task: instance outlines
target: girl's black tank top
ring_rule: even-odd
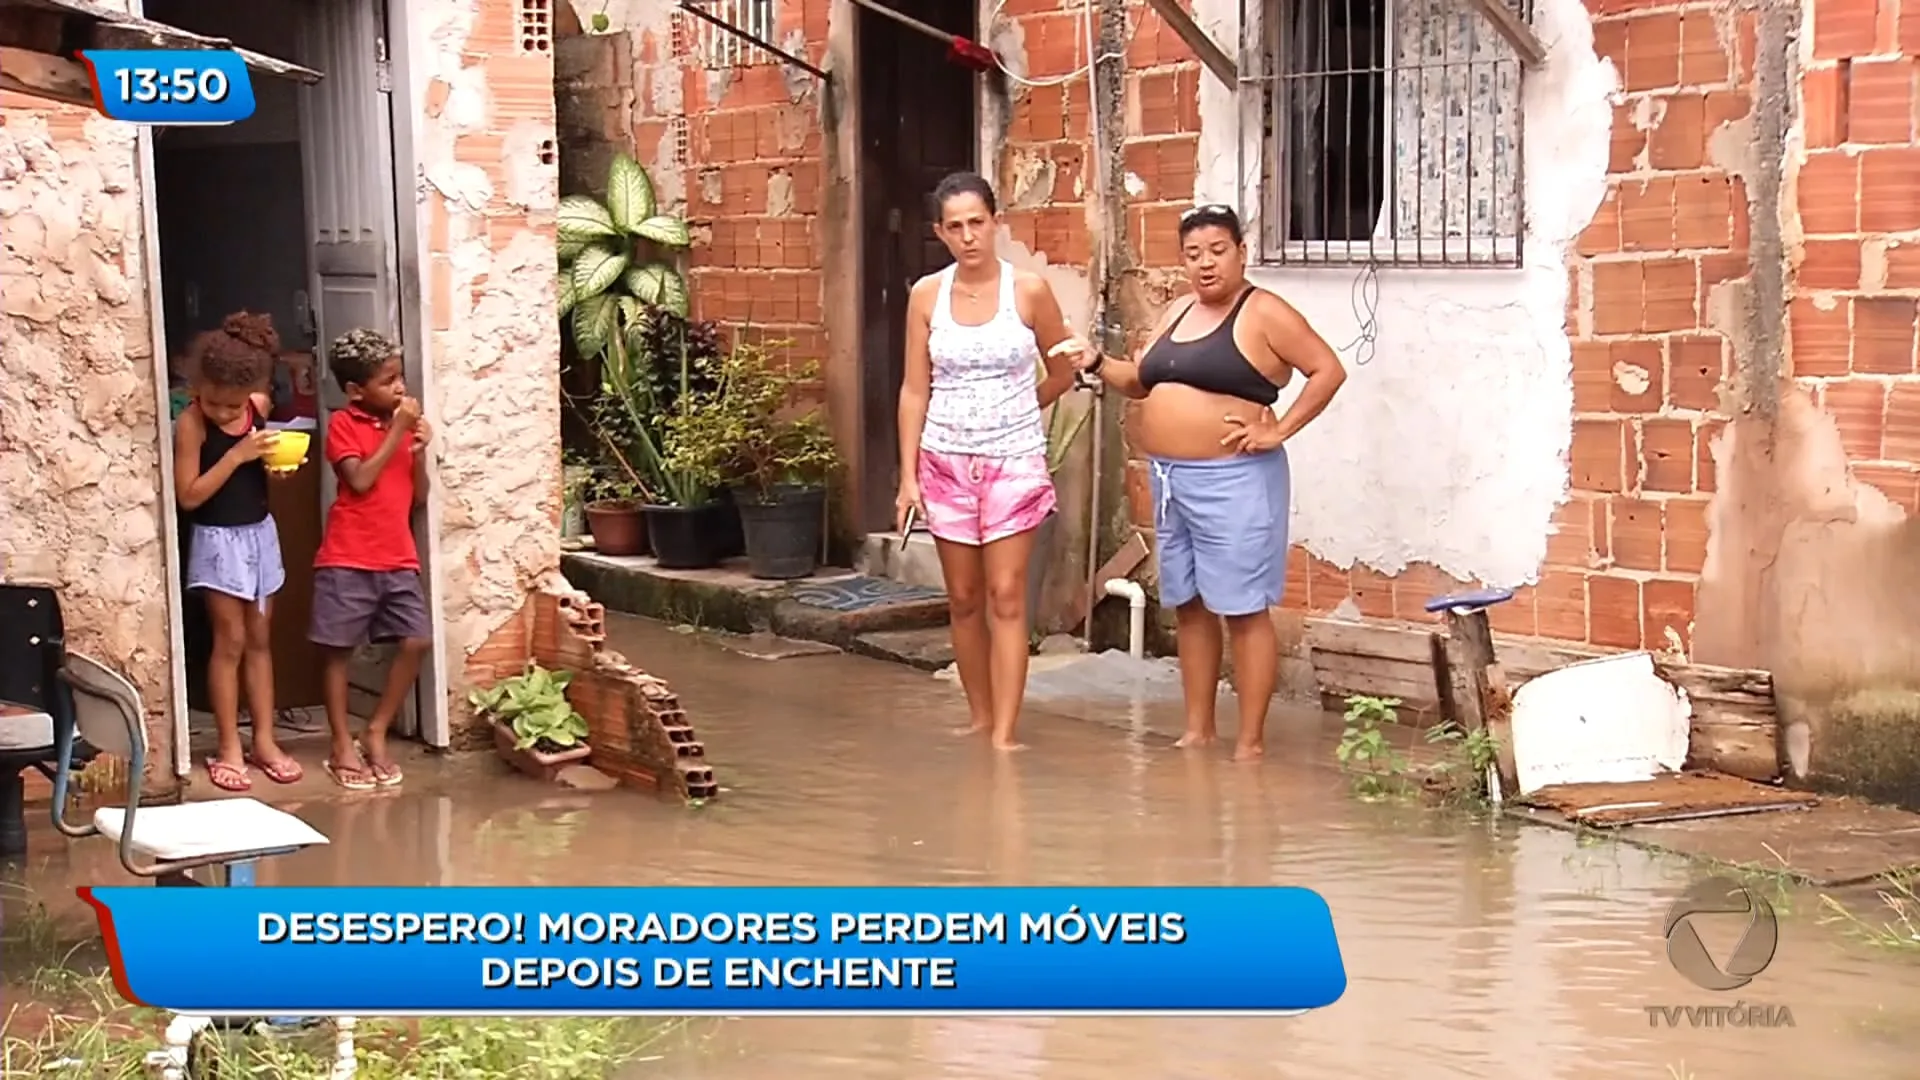
[[[251,525],[266,519],[269,513],[267,472],[263,461],[256,459],[240,465],[214,494],[192,512],[191,519],[197,525],[233,527]],[[262,426],[261,418],[250,402],[248,409],[248,426],[243,436],[230,435],[211,423],[206,423],[206,436],[200,452],[200,468],[203,474],[213,468],[239,441]]]

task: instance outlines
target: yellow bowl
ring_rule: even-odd
[[[310,434],[303,431],[279,430],[274,432],[276,437],[272,446],[266,453],[263,459],[268,469],[276,471],[291,471],[297,469],[305,462],[310,444]]]

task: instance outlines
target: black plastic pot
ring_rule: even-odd
[[[760,579],[787,580],[808,577],[816,571],[822,541],[825,488],[778,484],[765,495],[752,489],[734,489],[734,500],[740,511],[750,575]]]
[[[650,542],[659,566],[664,569],[702,569],[714,567],[722,561],[721,551],[723,504],[718,501],[695,507],[659,506],[651,505],[644,508]]]
[[[717,547],[723,559],[737,558],[746,554],[743,524],[733,492],[729,490],[721,493],[717,522],[718,530]]]

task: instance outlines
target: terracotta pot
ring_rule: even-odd
[[[571,749],[555,753],[548,753],[533,747],[522,749],[517,746],[518,738],[508,723],[493,721],[493,728],[496,750],[502,758],[518,770],[533,778],[552,783],[561,770],[569,765],[585,762],[591,753],[591,748],[584,743]]]
[[[648,529],[640,505],[633,502],[616,500],[595,502],[587,505],[585,511],[588,527],[598,553],[611,556],[632,556],[648,554]]]

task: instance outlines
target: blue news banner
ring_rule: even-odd
[[[977,1012],[981,1013],[1275,1013],[1326,1007],[1341,997],[1347,981],[1328,904],[1304,888],[206,888],[98,887],[79,890],[97,912],[121,991],[135,1002],[180,1012],[309,1015],[584,1013],[669,1014]]]

